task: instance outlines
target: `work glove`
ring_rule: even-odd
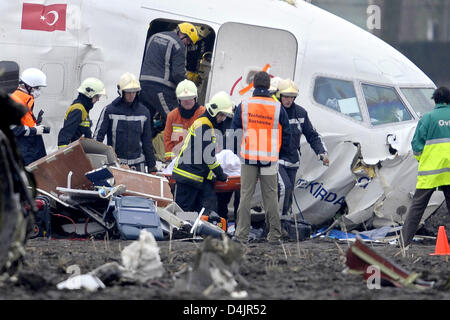
[[[322,160],[323,165],[328,166],[329,166],[329,160],[326,153],[322,153],[318,155],[318,158],[321,162]]]
[[[41,110],[40,111],[38,114],[36,122],[37,125],[40,125],[42,121],[44,112],[45,111]]]
[[[42,135],[44,133],[49,133],[45,131],[49,130],[47,129],[49,128],[41,125],[39,125],[35,127],[36,131],[36,135]]]
[[[227,175],[224,173],[223,173],[219,175],[215,178],[219,181],[223,182],[227,182],[228,180],[228,175]]]
[[[156,167],[156,166],[150,168],[149,166],[148,171],[149,173],[154,174],[158,171]]]
[[[198,73],[190,72],[192,71],[187,71],[186,75],[187,75],[188,80],[194,81],[193,82],[197,85],[195,86],[200,86],[202,79]]]
[[[208,215],[209,219],[207,220],[210,222],[218,222],[218,224],[221,220],[221,217],[214,211],[210,211]]]

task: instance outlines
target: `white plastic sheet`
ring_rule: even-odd
[[[217,161],[220,163],[225,174],[229,176],[240,176],[240,169],[241,165],[240,162],[240,158],[230,150],[225,149],[216,154]],[[176,157],[166,168],[163,172],[165,174],[172,174],[173,169],[176,159]]]

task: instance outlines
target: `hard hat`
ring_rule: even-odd
[[[278,86],[278,90],[277,97],[279,98],[281,95],[291,97],[297,97],[299,92],[298,88],[294,82],[292,80],[288,79],[283,79],[285,80],[280,81]]]
[[[20,80],[30,87],[45,87],[47,86],[46,79],[46,75],[40,70],[36,68],[28,68],[23,71],[20,77]]]
[[[211,33],[212,29],[210,27],[201,25],[197,25],[196,28],[197,28],[197,32],[200,38],[205,38]]]
[[[280,77],[273,77],[272,79],[271,77],[269,91],[272,93],[276,92],[278,90],[278,86],[281,80],[283,79]]]
[[[178,28],[181,33],[185,34],[189,37],[193,44],[194,44],[199,40],[199,36],[197,30],[194,25],[193,25],[189,23],[186,22],[178,24]]]
[[[119,81],[118,85],[119,95],[123,97],[123,92],[137,92],[141,90],[140,82],[139,82],[134,74],[127,72],[123,74],[122,74]]]
[[[176,88],[176,95],[177,99],[182,100],[186,100],[193,99],[198,97],[197,90],[197,88],[194,82],[189,80],[185,79],[178,84]]]
[[[233,116],[233,103],[231,99],[230,95],[223,91],[219,91],[221,92],[216,93],[211,99],[209,103],[206,104],[206,108],[208,112],[212,117],[216,117],[218,113],[222,112],[228,116]]]
[[[103,82],[96,78],[90,77],[92,78],[87,78],[83,81],[78,89],[78,92],[83,94],[89,98],[92,98],[97,95],[106,95],[106,91]]]

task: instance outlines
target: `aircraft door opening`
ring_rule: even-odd
[[[198,90],[198,101],[201,106],[205,103],[206,90],[208,82],[208,78],[211,66],[212,53],[216,36],[214,29],[207,25],[203,24],[198,24],[193,22],[187,21],[195,25],[199,35],[199,39],[197,43],[186,48],[186,77],[196,83]],[[146,47],[151,36],[157,33],[167,31],[171,31],[176,29],[178,24],[186,21],[179,21],[163,19],[156,19],[150,23],[147,35]],[[143,58],[145,55],[144,51]]]
[[[239,92],[251,83],[255,72],[262,70],[266,65],[270,65],[269,74],[283,78],[294,78],[296,63],[298,46],[297,41],[294,35],[288,31],[252,25],[229,22],[222,25],[218,31],[216,44],[214,52],[212,68],[209,81],[209,88],[206,96],[207,100],[213,95],[219,91],[225,91],[231,94],[234,102],[238,104],[243,97]],[[245,96],[249,96],[252,90],[249,90]]]

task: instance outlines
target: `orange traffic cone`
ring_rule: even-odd
[[[448,240],[444,226],[440,226],[438,231],[438,235],[435,248],[435,252],[430,254],[431,255],[450,255],[450,249],[449,245]]]

